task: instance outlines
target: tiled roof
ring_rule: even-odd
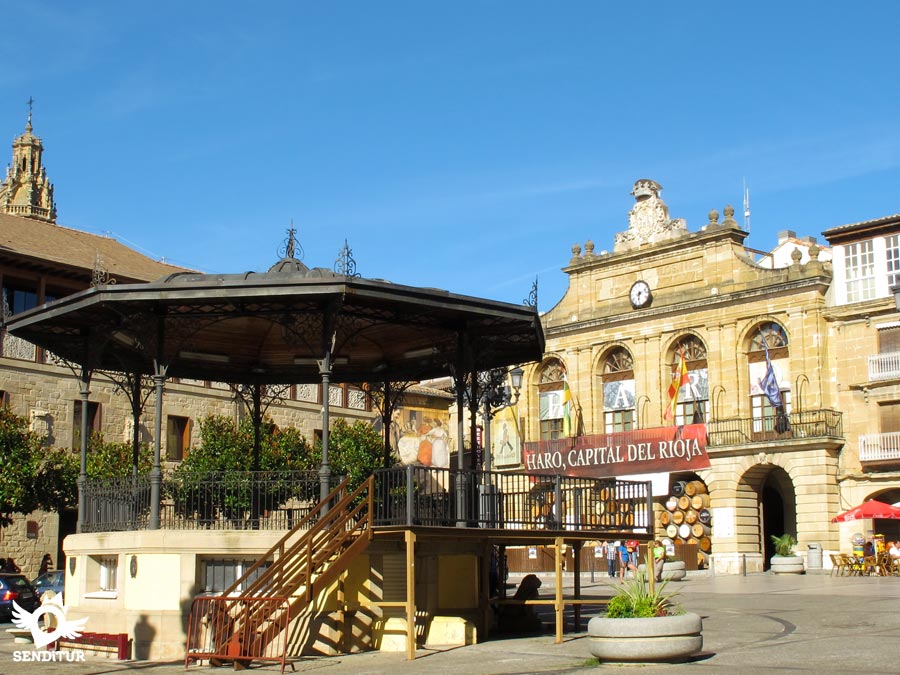
[[[103,266],[110,276],[120,281],[153,281],[174,272],[185,271],[183,268],[156,261],[126,246],[111,238],[84,232],[37,220],[0,213],[0,255],[18,255],[70,267],[92,270],[99,252]]]
[[[890,215],[864,221],[837,226],[824,231],[822,236],[828,237],[848,232],[859,229],[865,229],[893,223],[900,223],[900,213]]]

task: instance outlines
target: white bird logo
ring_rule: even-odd
[[[62,603],[62,595],[58,594],[40,606],[32,613],[22,608],[14,600],[12,613],[14,625],[18,628],[24,630],[30,630],[34,641],[35,647],[39,648],[52,643],[61,638],[73,639],[81,636],[81,630],[88,619],[88,616],[71,622],[66,619],[66,609]],[[40,627],[39,620],[44,614],[52,614],[56,619],[56,629],[50,632],[45,631]]]

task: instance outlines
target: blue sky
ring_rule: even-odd
[[[153,257],[208,272],[263,270],[273,263],[292,219],[309,265],[331,267],[346,237],[363,276],[519,303],[539,276],[541,310],[549,309],[565,292],[571,245],[593,239],[598,250],[612,248],[614,233],[626,229],[634,180],[649,176],[660,183],[672,217],[685,218],[692,232],[704,224],[709,210],[732,202],[740,215],[743,178],[751,189],[750,247],[769,250],[781,229],[814,236],[831,227],[900,212],[900,80],[895,39],[900,3],[776,2],[424,2],[65,2],[21,2],[4,9],[5,34],[0,41],[0,153],[24,128],[28,97],[35,97],[34,130],[45,142],[45,165],[55,186],[61,225],[111,235]]]

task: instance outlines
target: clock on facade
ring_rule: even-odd
[[[651,293],[648,283],[642,280],[639,280],[634,283],[630,289],[629,296],[633,308],[641,308],[649,306],[652,299]]]

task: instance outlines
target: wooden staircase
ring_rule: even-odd
[[[226,590],[221,595],[196,597],[193,601],[189,618],[185,666],[196,660],[208,659],[213,666],[231,661],[236,669],[247,667],[252,660],[280,661],[283,673],[286,663],[287,638],[290,621],[320,593],[337,580],[355,558],[368,547],[372,534],[371,519],[373,512],[373,477],[369,478],[353,492],[348,492],[346,479]]]

